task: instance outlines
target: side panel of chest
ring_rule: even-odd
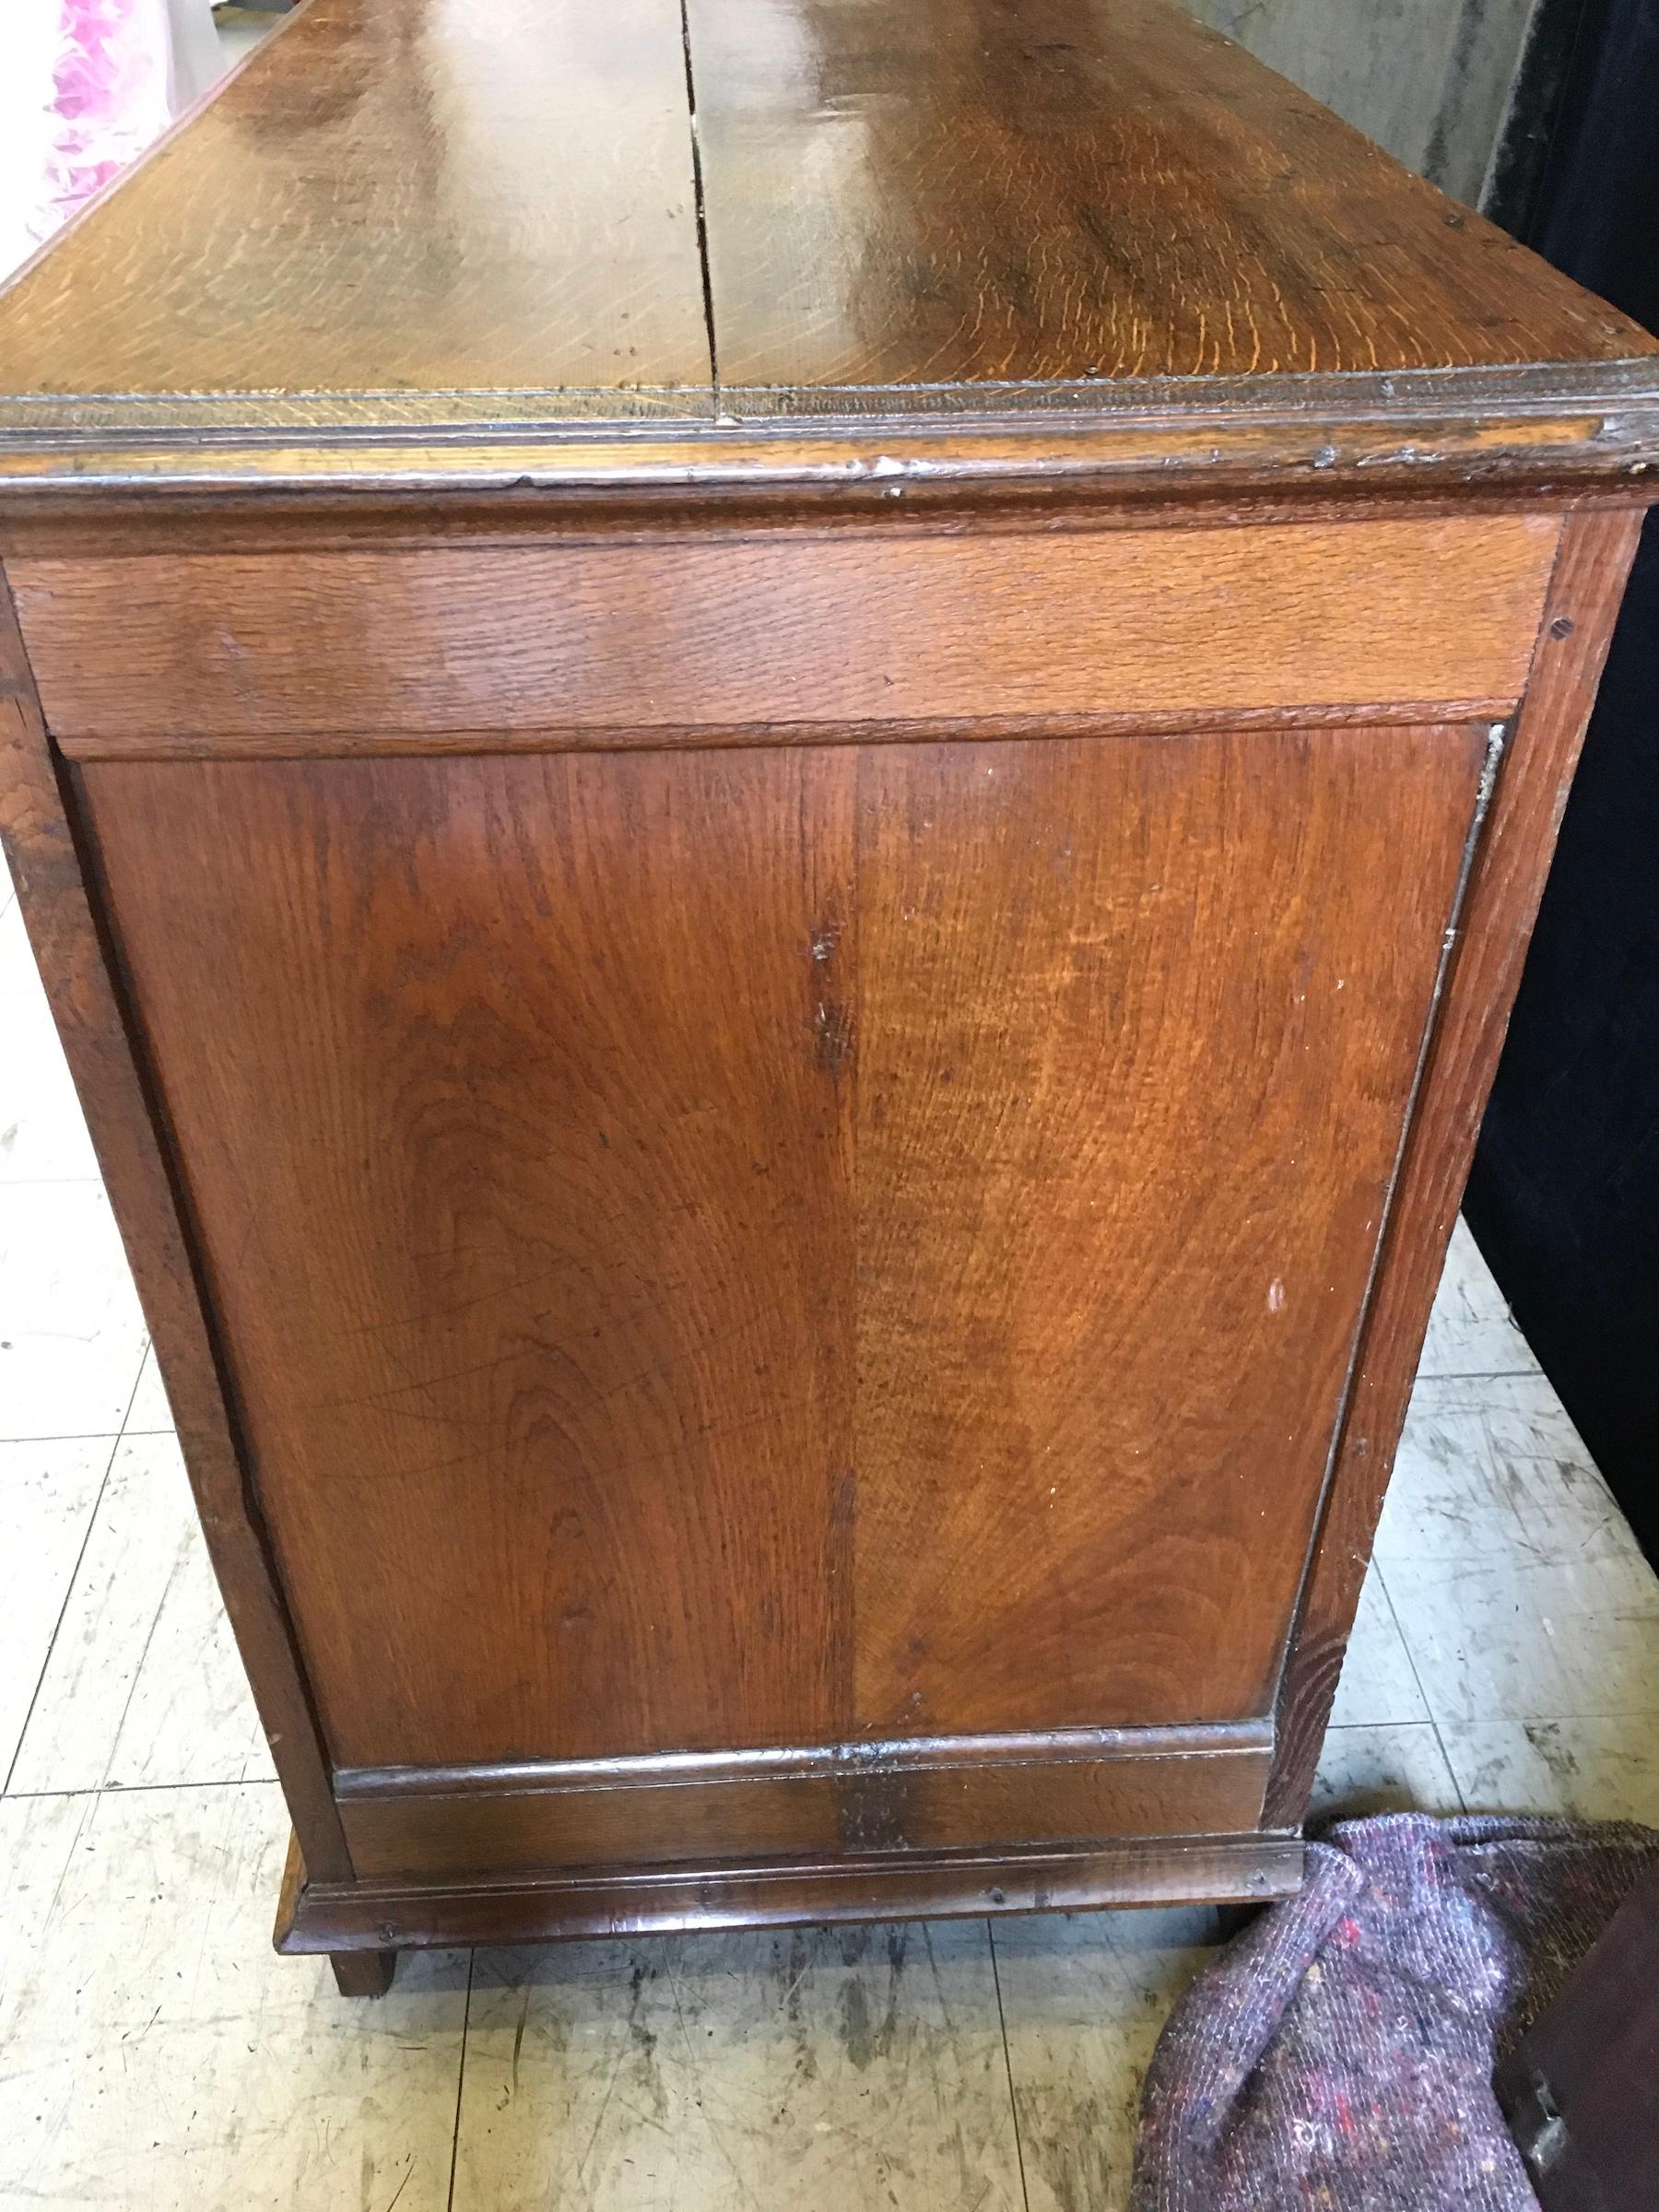
[[[89,762],[79,771],[112,915],[177,1149],[254,1475],[334,1758],[342,1768],[431,1767],[1044,1730],[1239,1722],[1269,1712],[1485,757],[1484,731],[1449,726],[754,750],[306,762]]]

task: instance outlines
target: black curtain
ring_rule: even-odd
[[[1650,517],[1615,638],[1476,1159],[1465,1208],[1471,1227],[1523,1329],[1649,1553],[1659,1564],[1659,518]],[[1659,0],[1547,0],[1528,76],[1524,73],[1490,205],[1496,216],[1559,266],[1659,334]]]

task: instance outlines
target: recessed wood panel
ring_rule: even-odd
[[[1031,1726],[1233,1719],[1268,1711],[1379,1229],[1484,753],[1483,732],[1433,729],[1381,734],[1337,731],[1090,745],[870,749],[860,779],[856,1636],[856,1709],[877,1730]]]
[[[335,1759],[349,1766],[424,1765],[997,1729],[1245,1718],[1268,1711],[1484,759],[1484,733],[1452,727],[779,750],[288,763],[89,763],[79,773],[112,907],[203,1247],[255,1478]]]
[[[818,1014],[836,968],[814,954],[843,929],[852,868],[851,753],[319,764],[98,767],[85,780],[202,1235],[258,1482],[335,1755],[344,1764],[416,1763],[836,1737],[846,1708],[844,1535],[850,1461],[852,1217],[845,1144],[850,1096]]]
[[[647,741],[653,728],[948,721],[1003,715],[1124,714],[1442,701],[1500,708],[1519,696],[1559,524],[1552,516],[1045,535],[912,535],[898,529],[737,538],[310,556],[144,556],[104,560],[18,559],[9,569],[50,727],[60,739],[98,736],[102,752],[144,751],[175,735],[246,752],[266,738],[311,731],[622,730]]]

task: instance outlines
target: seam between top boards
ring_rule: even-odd
[[[706,209],[688,0],[678,0],[687,97],[696,230],[700,262],[706,345],[709,357],[711,393],[715,415],[720,414],[720,376]]]

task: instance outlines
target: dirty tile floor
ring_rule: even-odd
[[[385,2001],[341,2000],[325,1966],[275,1959],[268,1936],[286,1831],[278,1795],[197,1535],[166,1402],[8,884],[0,877],[0,2206],[508,2212],[529,2206],[659,2212],[746,2206],[808,2212],[1111,2212],[1124,2205],[1139,2076],[1168,2006],[1218,1936],[1204,1910],[760,1934],[406,1958]],[[1659,1820],[1659,1586],[1461,1229],[1445,1278],[1319,1785],[1325,1807],[1557,1810]]]

